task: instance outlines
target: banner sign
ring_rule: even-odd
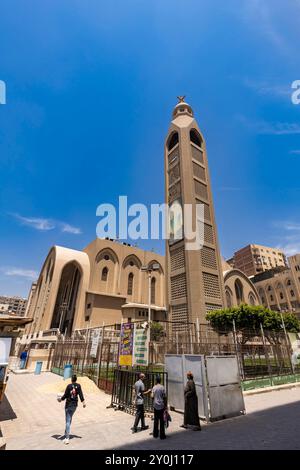
[[[149,357],[149,346],[150,330],[149,328],[145,329],[140,327],[135,326],[134,343],[133,365],[144,366],[148,366]]]
[[[92,340],[90,352],[90,357],[92,357],[96,358],[97,356],[98,346],[99,344],[102,340],[102,329],[98,328],[99,329],[92,330],[91,333],[91,338]]]
[[[133,347],[134,337],[134,323],[122,323],[121,328],[120,342],[119,355],[119,366],[132,366]]]

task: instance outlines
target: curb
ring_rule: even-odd
[[[250,390],[243,392],[243,393],[244,396],[248,396],[257,394],[266,393],[274,391],[278,391],[288,389],[297,388],[295,387],[300,387],[300,382],[296,382],[294,383],[284,384],[276,386],[268,387],[257,389]]]

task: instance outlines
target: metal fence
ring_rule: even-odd
[[[174,326],[174,322],[160,322],[160,327],[153,330],[149,347],[149,366],[147,370],[153,372],[159,372],[164,370],[165,354],[237,355],[241,378],[245,380],[292,374],[300,371],[292,365],[291,358],[292,352],[288,337],[284,332],[275,332],[261,329],[237,331],[232,330],[217,331],[207,324],[185,324],[184,328],[178,328],[178,323]],[[114,372],[118,365],[118,356],[121,324],[75,331],[71,338],[60,337],[57,342],[52,362],[52,371],[62,374],[65,364],[72,364],[74,371],[78,374],[88,376],[102,389],[109,393],[113,391]],[[96,330],[101,330],[101,340],[92,355],[93,335]]]
[[[112,390],[111,406],[112,406],[132,414],[135,412],[135,394],[134,385],[139,376],[140,370],[126,370],[119,368],[114,371],[113,389]],[[167,376],[166,372],[160,371],[161,372],[148,370],[145,374],[145,379],[144,384],[146,390],[152,389],[156,383],[156,378],[158,374],[161,378],[161,384],[165,386],[167,392],[168,392],[167,385]],[[144,395],[144,406],[145,412],[153,413],[153,401],[149,395]]]

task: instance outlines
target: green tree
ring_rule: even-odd
[[[155,321],[151,322],[150,332],[151,340],[154,341],[159,341],[164,335],[164,328],[162,324],[157,322],[153,322]]]
[[[232,331],[234,321],[237,332],[240,333],[242,343],[245,343],[253,336],[254,330],[260,330],[260,324],[264,328],[266,336],[271,343],[276,344],[280,343],[280,335],[277,333],[283,331],[282,319],[280,313],[261,306],[254,306],[243,304],[241,306],[218,310],[210,312],[206,315],[206,319],[210,322],[211,326],[221,334],[226,334],[226,330]],[[285,326],[287,332],[300,332],[300,323],[296,316],[292,313],[282,313],[283,319]]]

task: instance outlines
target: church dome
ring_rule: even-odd
[[[189,115],[187,116],[193,117],[193,111],[190,105],[184,101],[185,97],[186,96],[179,96],[177,97],[179,101],[175,107],[173,111],[173,118],[175,118],[181,115]]]

